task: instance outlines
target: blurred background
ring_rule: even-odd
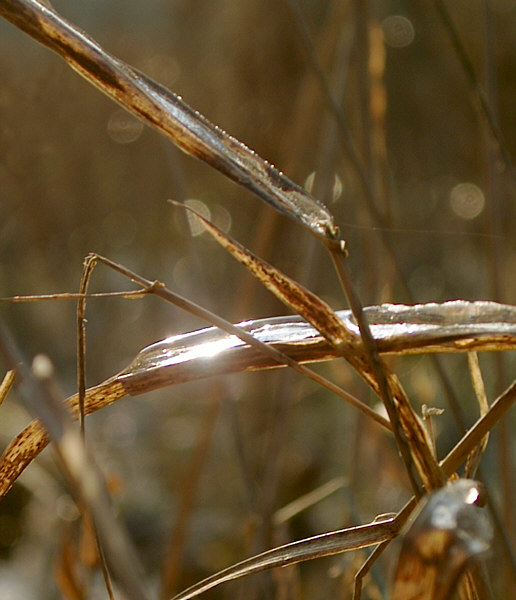
[[[429,302],[460,298],[515,303],[515,170],[510,158],[516,155],[516,0],[500,0],[442,3],[350,0],[264,0],[195,2],[180,0],[56,2],[56,11],[85,30],[108,51],[180,94],[188,104],[262,155],[329,206],[347,242],[353,274],[364,304]],[[77,291],[84,257],[93,250],[169,287],[232,321],[284,314],[287,310],[166,199],[188,200],[239,241],[341,309],[346,305],[327,255],[311,236],[209,167],[185,155],[80,78],[62,60],[5,21],[0,25],[0,296]],[[113,488],[114,504],[134,539],[146,571],[148,589],[163,599],[225,566],[280,543],[371,520],[378,513],[398,510],[411,493],[391,439],[348,406],[293,373],[282,370],[201,381],[118,402],[88,419],[88,437]],[[0,598],[105,598],[99,575],[75,572],[68,563],[80,539],[77,512],[48,449],[26,472],[0,505]],[[100,299],[88,303],[87,381],[91,386],[121,370],[147,343],[207,325],[156,298],[136,300]],[[436,423],[438,454],[442,457],[457,441],[460,429],[448,402],[456,400],[468,426],[479,415],[464,356],[443,356],[440,375],[429,357],[391,360],[418,412],[423,403],[446,409]],[[2,304],[2,311],[28,358],[43,352],[53,360],[64,397],[75,392],[75,306],[72,301]],[[209,593],[211,598],[350,598],[353,575],[367,554],[354,552],[223,586]],[[482,466],[500,517],[514,544],[514,413],[495,431]],[[491,401],[514,379],[513,355],[480,357]],[[0,441],[4,447],[30,419],[12,392],[1,409]],[[374,404],[376,400],[346,364],[336,361],[317,368],[349,391]],[[277,509],[329,482],[337,490],[284,523],[278,523]],[[396,553],[391,549],[374,570],[362,598],[384,598]],[[498,542],[490,564],[496,597],[510,597],[510,569]],[[93,275],[92,291],[131,290],[131,283],[101,266]],[[459,49],[452,41],[447,14],[460,36]],[[329,107],[324,86],[333,99],[341,124]]]

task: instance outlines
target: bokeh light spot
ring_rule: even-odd
[[[342,195],[343,191],[343,183],[341,179],[337,173],[334,174],[334,179],[331,191],[331,202],[337,202]],[[316,171],[312,171],[305,179],[303,186],[308,193],[313,194],[316,176],[318,176]]]
[[[188,199],[183,203],[187,206],[192,209],[206,219],[210,221],[211,213],[209,207],[203,202],[197,199]],[[205,230],[203,226],[196,217],[196,216],[189,211],[187,211],[187,219],[190,230],[193,237],[198,236],[202,234]]]
[[[212,220],[213,224],[217,226],[221,230],[225,233],[229,233],[231,229],[232,223],[232,217],[228,210],[224,206],[216,204],[211,208],[212,216]]]
[[[332,200],[333,202],[337,202],[340,198],[342,196],[343,190],[343,185],[342,181],[336,173],[334,179],[334,184],[332,190]]]
[[[304,188],[308,193],[312,193],[315,179],[316,172],[312,171],[306,178],[303,185]]]
[[[178,62],[173,56],[158,54],[144,60],[137,66],[147,75],[154,79],[161,84],[170,88],[175,84],[180,74],[180,67]]]
[[[76,520],[80,515],[79,511],[76,504],[69,494],[63,494],[56,499],[55,505],[55,509],[58,516],[62,519],[70,522]]]
[[[194,286],[192,282],[192,273],[195,272],[198,267],[192,257],[188,256],[184,256],[176,260],[173,270],[173,278],[174,284],[180,292],[189,294]]]
[[[125,111],[123,110],[117,110],[111,114],[108,120],[107,129],[109,137],[116,143],[125,144],[131,143],[137,140],[140,136],[143,130],[143,123]]]
[[[470,220],[476,218],[483,211],[485,204],[485,198],[481,189],[476,184],[464,182],[457,185],[451,190],[449,199],[451,207],[454,213],[461,218]]]
[[[406,17],[399,15],[393,15],[386,18],[381,25],[385,43],[389,46],[397,48],[402,48],[408,46],[413,42],[415,35],[415,31],[412,22]]]

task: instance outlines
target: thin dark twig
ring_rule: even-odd
[[[110,600],[115,600],[113,588],[111,578],[108,567],[104,550],[102,546],[102,541],[99,535],[98,529],[94,523],[93,526],[96,546],[99,557],[99,560],[102,574],[107,593]]]
[[[86,385],[86,320],[85,316],[86,306],[86,295],[89,283],[95,264],[95,257],[88,257],[85,261],[80,284],[80,290],[77,305],[77,377],[79,412],[79,419],[81,434],[85,439],[85,407]],[[110,575],[102,542],[96,523],[92,519],[92,524],[94,532],[94,536],[106,590],[110,599],[114,599]]]
[[[488,97],[479,80],[476,75],[474,67],[460,38],[459,33],[443,1],[444,0],[435,0],[437,12],[449,37],[460,64],[467,78],[469,84],[478,101],[480,109],[485,118],[488,129],[493,139],[496,143],[499,153],[514,182],[516,182],[516,171],[508,150],[501,130],[498,124],[495,111],[492,107]]]
[[[390,544],[390,539],[379,544],[365,561],[355,575],[354,581],[353,600],[360,600],[361,596],[363,580],[366,577],[370,570],[383,552]]]
[[[259,341],[249,333],[212,312],[189,300],[165,287],[161,282],[151,281],[133,272],[125,267],[97,254],[93,254],[96,260],[110,267],[143,287],[147,292],[155,295],[204,320],[237,337],[246,343],[272,357],[281,365],[286,365],[331,391],[350,403],[387,429],[391,431],[391,425],[389,421],[380,415],[374,410],[335,384],[305,366],[300,364],[289,356],[272,346]]]
[[[80,426],[84,436],[85,431],[85,409],[84,409],[86,390],[85,376],[86,346],[86,331],[85,327],[86,321],[85,317],[86,303],[86,293],[91,275],[97,261],[94,256],[89,255],[84,262],[84,266],[80,284],[80,295],[77,305],[77,378]]]
[[[368,356],[372,372],[377,382],[382,400],[389,416],[396,442],[407,472],[414,493],[417,497],[421,496],[422,491],[416,475],[408,443],[402,428],[398,413],[393,398],[392,391],[388,382],[379,354],[360,300],[352,283],[344,251],[342,245],[333,245],[329,250],[337,272],[351,309],[359,327],[365,351]]]
[[[498,167],[499,150],[492,136],[485,135],[485,149],[487,160],[487,184],[488,230],[494,235],[489,241],[487,252],[490,261],[489,268],[489,280],[492,297],[501,300],[506,296],[502,275],[505,258],[500,236],[503,230],[504,212],[502,202],[504,195],[502,184],[502,176]],[[500,526],[501,520],[489,494],[488,497],[489,504],[506,559],[506,567],[504,571],[506,596],[510,595],[511,577],[516,579],[516,566],[514,546],[509,537],[508,532],[514,532],[516,523],[513,510],[514,496],[514,489],[512,473],[514,472],[514,454],[511,450],[511,437],[507,423],[501,422],[498,432],[498,453],[500,469],[500,483],[502,490],[502,501],[501,505],[505,526]],[[486,100],[492,109],[494,121],[497,127],[500,127],[498,94],[499,86],[496,58],[497,25],[490,2],[484,0],[485,28],[485,76]],[[506,380],[506,364],[502,354],[497,353],[494,357],[497,390],[501,388]]]
[[[390,240],[388,222],[378,208],[378,203],[374,189],[362,163],[350,130],[339,106],[334,99],[326,76],[315,51],[306,23],[298,5],[292,0],[286,0],[288,6],[292,13],[302,41],[308,55],[310,63],[318,80],[327,105],[338,127],[345,150],[357,174],[363,190],[367,209],[380,234],[382,242],[391,259],[401,284],[410,303],[415,303],[415,299],[400,265],[399,258]],[[465,423],[461,408],[446,373],[437,357],[431,355],[430,360],[435,369],[444,389],[448,403],[459,427]]]
[[[83,294],[76,292],[70,292],[50,294],[20,295],[0,298],[0,303],[12,303],[35,302],[43,301],[66,300],[78,300],[84,298],[125,298],[129,299],[140,298],[147,294],[147,290],[128,290],[130,291],[110,292],[102,292]]]

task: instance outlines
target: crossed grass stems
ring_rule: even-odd
[[[88,284],[94,265],[100,261],[124,274],[143,288],[135,294],[154,294],[183,308],[267,354],[280,365],[287,365],[335,392],[392,432],[413,492],[413,499],[397,515],[365,525],[305,541],[300,554],[292,553],[292,546],[276,549],[216,576],[179,596],[189,598],[229,578],[351,549],[375,545],[376,549],[357,575],[355,597],[359,597],[362,579],[375,559],[400,529],[421,497],[443,487],[469,455],[469,475],[475,474],[475,462],[485,445],[488,432],[510,407],[516,396],[514,384],[498,398],[444,460],[437,461],[431,436],[413,410],[397,376],[390,371],[379,356],[378,348],[349,271],[346,248],[331,214],[327,208],[242,144],[213,125],[173,94],[141,73],[108,54],[89,37],[48,8],[32,0],[10,0],[0,5],[0,14],[40,42],[59,54],[84,77],[137,116],[163,133],[185,152],[205,161],[254,193],[313,234],[329,252],[338,278],[359,329],[360,336],[352,334],[329,306],[314,294],[250,252],[198,215],[206,230],[286,305],[305,319],[322,335],[337,355],[343,356],[381,398],[388,416],[385,420],[361,402],[273,346],[261,342],[248,333],[174,293],[159,282],[152,282],[102,257],[91,255],[86,261],[79,294],[78,321],[78,394],[67,401],[84,429],[84,415],[114,401],[130,392],[116,376],[87,391],[84,373],[85,347],[84,315]],[[70,464],[69,443],[79,452],[80,442],[70,428],[67,416],[60,413],[47,390],[48,374],[41,374],[31,389],[36,395],[40,385],[43,406],[48,401],[55,413],[49,417],[33,408],[58,448],[60,457],[73,490],[93,517],[102,554],[128,597],[147,597],[131,573],[132,554],[122,559],[119,553],[125,542],[124,536],[106,515],[100,492],[92,497],[76,464]],[[8,448],[0,465],[2,492],[6,492],[23,469],[49,441],[44,428],[35,421]],[[461,588],[465,598],[482,597],[484,583],[477,570],[468,570]],[[473,356],[470,363],[477,395],[483,397],[480,373]],[[4,352],[13,363],[16,355],[4,341]],[[91,459],[85,452],[81,464],[87,472]],[[400,587],[398,600],[406,600],[411,597]],[[31,373],[24,372],[25,381],[34,381]],[[470,335],[467,339],[472,345],[479,340]],[[499,337],[491,345],[496,349]],[[506,349],[501,341],[498,349]]]

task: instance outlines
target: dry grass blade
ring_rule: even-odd
[[[197,213],[192,211],[211,235],[234,257],[250,270],[276,297],[303,317],[319,331],[341,353],[384,400],[399,450],[404,462],[415,493],[420,494],[413,464],[427,490],[437,487],[443,483],[442,475],[433,454],[423,426],[413,411],[406,395],[397,377],[386,369],[378,357],[374,340],[366,321],[364,321],[362,307],[357,311],[358,299],[352,288],[348,276],[346,284],[346,292],[351,301],[353,313],[359,323],[360,333],[360,344],[353,338],[335,312],[321,299],[268,263],[255,256]],[[341,266],[336,254],[340,250],[336,248],[331,251],[337,267]],[[342,260],[342,252],[338,255]],[[342,276],[342,268],[338,272]]]
[[[0,461],[0,497],[4,496],[25,468],[49,443],[49,438],[44,427],[39,420],[34,420],[21,432],[11,442],[6,448]],[[127,395],[127,391],[115,376],[107,380],[98,386],[90,388],[86,391],[85,402],[85,414],[89,414],[114,402]],[[75,419],[79,418],[78,396],[74,395],[67,400],[67,405]]]
[[[468,362],[472,383],[479,406],[479,412],[481,417],[487,414],[489,408],[489,404],[479,363],[477,352],[468,352]],[[490,434],[486,434],[482,439],[478,446],[470,453],[466,462],[464,477],[474,477],[479,465],[481,457],[487,446]]]
[[[516,400],[516,380],[493,402],[488,412],[473,425],[441,463],[442,468],[448,476],[451,476],[455,471],[467,457],[468,453],[480,443],[483,437],[489,433],[496,423],[500,421],[513,405]]]
[[[14,383],[15,377],[15,370],[9,370],[5,375],[0,385],[0,404],[3,402],[12,387]]]
[[[285,366],[286,362],[277,362],[264,352],[248,345],[238,337],[238,331],[248,333],[267,348],[278,344],[283,356],[293,355],[295,362],[325,360],[337,357],[316,332],[298,319],[290,317],[286,319],[268,319],[240,324],[232,334],[233,339],[216,327],[168,339],[142,350],[127,369],[98,385],[85,390],[85,414],[90,414],[128,395],[136,395],[156,389],[217,374],[280,366]],[[379,347],[387,353],[399,354],[430,351],[441,352],[463,352],[471,347],[492,349],[513,348],[516,343],[516,335],[513,331],[513,307],[491,303],[452,302],[441,305],[418,305],[414,307],[385,305],[365,309],[378,324],[371,329],[378,337]],[[33,421],[7,447],[0,462],[0,497],[6,493],[23,470],[48,443],[48,438],[39,421]],[[474,442],[458,445],[455,451],[459,457],[450,471],[446,460],[442,466],[450,476],[467,454],[508,410],[513,399],[511,388],[492,405],[489,413],[467,434],[474,436]],[[356,326],[349,311],[343,311],[338,314],[352,334],[357,335]],[[75,395],[66,400],[77,419],[78,413],[78,399]],[[207,354],[212,358],[208,369],[204,358]],[[444,327],[445,334],[441,336],[439,327]],[[475,433],[477,427],[481,428],[482,434]],[[484,315],[485,322],[479,321],[480,315]],[[217,347],[221,357],[214,351]]]
[[[477,557],[489,549],[492,530],[487,517],[474,508],[481,500],[481,494],[477,483],[462,478],[456,482],[436,492],[421,503],[423,509],[410,532],[404,553],[400,559],[393,592],[395,600],[419,600],[448,599],[447,593],[455,586],[457,579],[472,557]],[[232,566],[200,582],[176,596],[173,600],[186,600],[197,596],[222,583],[261,571],[366,546],[347,546],[358,531],[361,536],[352,543],[363,544],[366,535],[372,534],[372,525],[376,527],[379,535],[369,545],[382,544],[377,548],[381,552],[385,548],[385,544],[400,533],[400,529],[415,507],[415,497],[395,517],[384,521],[346,530],[332,532],[276,548]],[[448,477],[457,469],[483,432],[503,417],[516,398],[516,382],[497,399],[491,408],[494,414],[484,416],[462,439],[440,464]],[[369,562],[358,580],[354,598],[359,598],[362,579],[370,566]],[[389,523],[390,536],[384,536],[382,525]],[[445,508],[449,516],[441,522],[438,518]],[[449,559],[448,549],[458,562]],[[436,589],[438,595],[432,595]],[[293,548],[297,553],[291,554]]]
[[[106,551],[106,557],[113,574],[127,598],[137,600],[146,599],[147,595],[142,584],[142,571],[127,535],[116,520],[112,511],[109,495],[103,478],[95,462],[84,444],[84,440],[57,395],[52,377],[52,366],[49,359],[41,356],[34,361],[32,371],[26,366],[15,343],[2,322],[0,333],[0,351],[5,361],[16,368],[21,380],[21,389],[25,402],[32,413],[39,418],[51,437],[58,457],[61,469],[78,504],[86,507],[94,520],[95,526],[103,547]]]
[[[345,484],[344,478],[337,477],[306,494],[301,497],[296,499],[285,506],[277,510],[273,516],[273,521],[276,526],[280,525],[286,522],[302,511],[319,502],[343,487]]]
[[[360,600],[361,596],[364,578],[368,575],[373,565],[390,543],[390,539],[378,545],[364,562],[360,568],[356,573],[354,577],[353,600]]]
[[[295,542],[278,547],[243,561],[208,578],[175,596],[173,600],[187,600],[195,597],[225,582],[274,568],[291,565],[304,561],[371,546],[391,539],[397,536],[402,525],[410,513],[409,509],[403,510],[399,515],[367,524],[331,532]]]
[[[236,259],[242,264],[271,292],[283,303],[301,316],[321,333],[336,349],[346,354],[352,349],[358,354],[359,350],[356,337],[351,335],[337,315],[326,302],[297,282],[273,266],[253,254],[243,246],[224,233],[220,229],[189,207],[180,203],[172,202],[177,206],[182,206],[190,212],[194,214],[210,235]]]
[[[247,147],[214,125],[174,94],[142,73],[110,55],[90,37],[53,11],[34,0],[6,0],[0,4],[0,14],[42,44],[59,54],[83,77],[135,115],[164,134],[186,153],[203,160],[272,205],[279,211],[302,224],[319,237],[336,237],[337,228],[329,211],[319,202]]]
[[[325,378],[313,372],[276,348],[261,341],[244,329],[233,324],[168,289],[162,283],[150,281],[125,268],[103,257],[93,254],[87,262],[87,270],[97,261],[104,263],[142,286],[145,293],[152,293],[209,322],[216,324],[219,328],[275,360],[277,365],[287,365],[338,395],[361,410],[385,428],[390,429],[390,423],[375,411]],[[163,386],[162,374],[144,367],[148,377],[128,378],[124,384],[124,373],[117,375],[90,389],[85,391],[84,403],[80,403],[78,394],[69,398],[67,402],[75,418],[82,413],[89,414],[115,401],[128,394],[135,395]],[[0,462],[0,497],[6,493],[20,474],[39,452],[45,448],[49,441],[44,429],[39,421],[34,421],[11,442],[5,451]]]
[[[79,300],[83,298],[124,298],[128,299],[133,298],[140,298],[149,292],[145,290],[127,290],[129,291],[111,292],[107,292],[84,294],[77,292],[70,292],[50,294],[19,295],[8,297],[4,297],[0,298],[0,303],[17,303],[38,302],[52,300]]]
[[[347,257],[337,244],[327,244],[328,248],[341,284],[359,328],[362,341],[365,361],[368,368],[363,375],[370,383],[382,400],[393,428],[394,437],[414,494],[418,497],[422,495],[421,483],[427,492],[443,485],[444,479],[432,451],[432,444],[423,425],[413,410],[406,394],[397,376],[389,370],[380,357],[378,349],[360,299],[352,279]]]

